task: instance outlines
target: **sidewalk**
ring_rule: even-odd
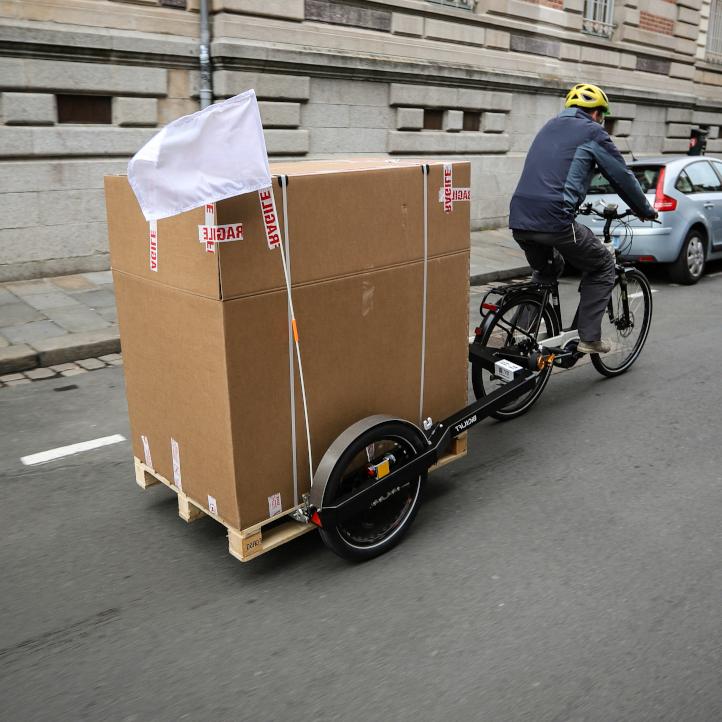
[[[111,271],[105,271],[0,284],[0,386],[24,383],[35,378],[49,378],[56,375],[73,375],[82,371],[120,363],[120,349]],[[471,286],[518,277],[528,272],[524,255],[512,239],[509,230],[478,231],[471,234],[470,280]]]
[[[523,252],[513,239],[509,229],[499,229],[471,232],[470,275],[470,285],[474,286],[519,277],[531,273],[525,256]]]

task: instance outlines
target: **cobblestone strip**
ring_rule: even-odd
[[[0,375],[0,388],[15,386],[52,378],[63,377],[69,377],[112,366],[122,365],[122,355],[113,353],[96,358],[82,359],[75,362],[37,368],[23,372],[12,373]]]

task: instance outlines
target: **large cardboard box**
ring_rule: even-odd
[[[302,400],[280,249],[270,248],[277,232],[286,250],[304,373],[314,469],[335,437],[356,420],[381,412],[417,422],[429,416],[439,420],[467,402],[468,267],[469,261],[469,165],[377,160],[308,162],[272,165],[275,217],[263,192],[236,197],[150,224],[145,220],[125,176],[109,176],[105,181],[109,234],[134,454],[204,507],[213,509],[230,526],[243,530],[279,512],[294,507],[309,488],[310,478]],[[217,243],[200,242],[204,238],[231,238]]]

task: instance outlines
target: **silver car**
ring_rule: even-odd
[[[667,263],[671,280],[685,284],[695,284],[702,275],[707,261],[722,257],[722,161],[706,156],[684,156],[639,159],[628,164],[651,203],[659,213],[660,225],[631,218],[632,235],[623,225],[612,227],[613,240],[625,259],[643,263]],[[601,174],[595,174],[586,201],[595,204],[600,201],[618,204],[620,212],[628,208]],[[579,216],[578,221],[589,227],[596,235],[601,237],[604,222],[591,216]]]

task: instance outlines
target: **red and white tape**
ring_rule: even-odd
[[[269,249],[273,250],[281,246],[281,239],[278,220],[272,188],[271,187],[258,191],[261,208],[267,240]]]
[[[158,248],[157,225],[157,221],[153,220],[149,222],[149,266],[151,271],[158,272]]]
[[[453,212],[453,202],[466,201],[471,201],[471,188],[453,187],[453,168],[452,164],[444,164],[443,169],[443,184],[439,191],[439,202],[443,204],[444,213],[449,213]]]
[[[201,231],[201,229],[212,228],[215,226],[215,222],[216,208],[215,203],[207,203],[204,208],[205,212],[205,222],[204,226],[199,226],[199,240],[205,244],[205,248],[208,253],[215,253],[215,241],[207,237],[203,237],[204,235]],[[207,236],[211,234],[204,234]]]

